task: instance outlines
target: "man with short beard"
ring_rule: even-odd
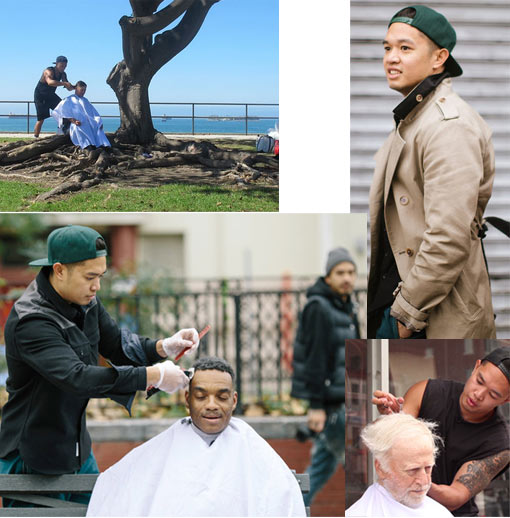
[[[307,471],[310,475],[310,490],[305,497],[305,503],[310,506],[315,496],[334,474],[338,466],[344,462],[345,444],[345,340],[359,338],[359,326],[356,312],[358,308],[351,298],[354,288],[357,274],[355,262],[347,249],[339,246],[328,253],[324,276],[319,277],[313,286],[307,290],[307,302],[301,314],[293,351],[293,371],[291,395],[296,398],[307,399],[309,403],[308,416],[308,427],[315,435],[310,464]]]
[[[446,508],[427,496],[431,483],[431,475],[437,451],[436,441],[440,441],[439,437],[433,433],[435,427],[434,423],[423,421],[403,413],[384,416],[364,428],[361,435],[362,441],[373,455],[378,481],[370,486],[359,500],[346,510],[346,517],[361,516],[390,516],[395,517],[408,516],[444,517],[453,516]]]

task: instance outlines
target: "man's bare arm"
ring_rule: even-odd
[[[510,450],[506,450],[480,460],[465,462],[455,476],[451,485],[444,485],[432,484],[430,489],[428,495],[446,507],[451,511],[457,509],[488,486],[493,478],[510,462]]]
[[[76,86],[77,85],[72,85],[69,81],[65,72],[63,72],[62,75],[62,80],[64,84],[64,87],[69,91],[71,91],[75,90]]]
[[[44,79],[46,83],[50,86],[55,87],[64,86],[67,90],[71,91],[75,88],[72,84],[68,82],[66,74],[62,72],[62,80],[58,81],[54,79],[52,70],[46,69],[44,72]]]
[[[417,383],[410,387],[404,396],[404,400],[403,411],[408,414],[418,417],[420,411],[424,393],[428,383],[428,380],[424,380]]]
[[[48,85],[53,87],[64,86],[64,82],[62,81],[58,81],[54,78],[52,70],[48,69],[47,68],[44,72],[44,79],[45,81]]]

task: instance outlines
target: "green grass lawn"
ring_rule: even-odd
[[[35,196],[47,189],[39,185],[2,181],[0,185],[0,210],[6,211],[77,212],[142,212],[171,211],[232,212],[251,211],[278,212],[278,189],[263,187],[254,187],[244,190],[228,186],[212,186],[173,184],[152,188],[141,189],[104,187],[68,196],[63,200],[31,203]]]
[[[23,182],[5,181],[0,181],[0,211],[14,211],[18,212],[26,209],[29,202],[28,201],[47,189],[39,185],[33,184],[28,184]]]
[[[23,138],[3,137],[2,137],[0,137],[0,143],[13,142],[15,141],[26,140]],[[26,139],[30,138],[27,134],[27,138]]]
[[[169,184],[164,186],[149,188],[119,188],[106,185],[84,192],[66,195],[64,199],[56,201],[34,202],[36,195],[50,189],[40,184],[11,181],[0,181],[0,211],[83,212],[141,212],[172,211],[231,212],[252,211],[275,212],[279,211],[278,198],[278,189],[266,187],[252,187],[241,190],[237,187],[181,184]],[[224,149],[255,151],[255,142],[219,139],[213,143]],[[16,141],[20,139],[0,137],[0,142]]]

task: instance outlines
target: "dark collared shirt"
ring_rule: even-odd
[[[446,71],[439,74],[429,76],[416,86],[404,99],[401,103],[394,108],[393,113],[397,127],[400,122],[406,118],[408,114],[432,92],[444,79],[450,76],[450,72]]]
[[[17,453],[30,468],[46,474],[62,474],[77,471],[90,454],[91,440],[86,428],[85,411],[89,398],[109,397],[123,404],[129,409],[135,392],[146,388],[146,369],[140,365],[150,365],[162,359],[156,351],[156,341],[120,330],[96,296],[86,307],[70,304],[60,297],[50,284],[47,269],[43,268],[14,306],[5,326],[6,356],[9,376],[6,384],[9,398],[3,409],[0,431],[0,458],[6,458]],[[97,366],[99,353],[110,360],[115,367],[109,368]]]

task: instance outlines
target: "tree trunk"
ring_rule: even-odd
[[[146,71],[142,70],[134,75],[124,62],[118,63],[108,77],[107,82],[115,92],[119,103],[121,121],[121,125],[116,134],[120,141],[132,143],[147,144],[153,141],[156,131],[153,126],[148,93],[149,81]]]
[[[158,132],[154,129],[151,114],[148,93],[149,84],[156,72],[189,44],[197,34],[210,8],[220,0],[174,0],[167,7],[155,12],[163,0],[129,0],[134,11],[131,17],[124,16],[119,20],[122,30],[124,60],[117,64],[110,73],[107,82],[115,92],[119,102],[121,125],[116,135],[120,141],[130,143],[147,144],[155,140]],[[179,18],[182,17],[177,26],[156,36],[153,43],[153,35]]]

